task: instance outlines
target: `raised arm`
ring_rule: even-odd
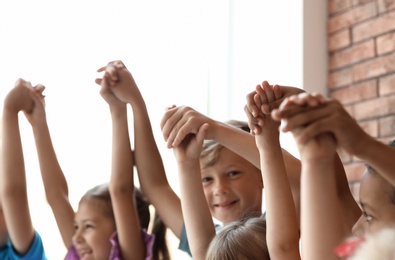
[[[205,197],[201,179],[200,161],[199,160],[206,131],[209,126],[206,123],[199,128],[197,135],[188,135],[181,144],[173,148],[175,156],[177,160],[180,184],[182,212],[183,214],[191,252],[194,259],[205,259],[206,253],[209,245],[212,239],[215,235],[215,231],[213,222],[209,208]]]
[[[134,166],[133,156],[130,143],[128,127],[126,103],[119,100],[111,91],[112,88],[122,87],[122,84],[126,84],[121,75],[111,87],[109,82],[110,74],[116,68],[111,64],[109,64],[101,82],[101,95],[109,105],[112,121],[112,162],[110,183],[109,187],[112,203],[121,253],[123,259],[145,259],[146,251],[145,246],[141,232],[140,223],[134,198],[133,166]]]
[[[14,88],[9,92],[4,101],[2,129],[2,168],[0,172],[0,195],[4,218],[10,239],[16,252],[22,255],[28,251],[33,241],[35,234],[30,215],[28,203],[24,162],[18,118],[18,114],[21,110],[27,113],[32,113],[34,107],[40,103],[43,98],[40,93],[35,92],[30,83],[19,78],[16,83]],[[0,240],[4,241],[3,236]]]
[[[52,142],[46,118],[45,107],[41,105],[34,108],[35,112],[30,114],[25,114],[32,127],[40,166],[41,174],[45,190],[46,197],[55,217],[56,221],[64,243],[68,249],[71,245],[74,232],[74,212],[69,201],[68,194],[68,187],[67,182],[58,161]],[[43,90],[45,88],[41,85],[36,87]]]
[[[259,151],[262,176],[264,181],[266,206],[266,210],[267,230],[266,237],[269,253],[272,259],[300,259],[299,248],[299,225],[295,207],[285,167],[280,145],[278,128],[279,123],[271,119],[270,113],[265,115],[264,111],[260,111],[254,116],[251,115],[247,105],[245,111],[249,119],[249,125],[252,130],[256,122],[251,121],[253,118],[260,122],[261,127],[260,131],[252,132],[255,136],[255,140]],[[247,103],[253,102],[257,107],[261,108],[263,104],[268,104],[282,97],[278,91],[273,91],[276,87],[272,87],[266,82],[264,82],[256,87],[256,95],[247,95]]]
[[[154,205],[155,209],[166,226],[170,228],[177,237],[180,237],[183,220],[180,200],[170,186],[167,180],[166,175],[161,156],[158,149],[154,138],[150,121],[145,102],[131,74],[125,67],[121,61],[115,62],[122,81],[126,87],[122,88],[116,86],[112,89],[115,95],[124,102],[129,103],[132,107],[134,119],[134,153],[135,163],[141,187],[141,189],[151,203]]]
[[[330,133],[323,133],[302,143],[302,138],[310,125],[302,125],[292,130],[292,132],[297,142],[302,162],[302,173],[301,184],[303,188],[301,194],[301,217],[302,251],[303,259],[315,259],[319,258],[332,259],[336,259],[334,252],[334,248],[338,245],[350,230],[346,229],[344,223],[346,214],[342,214],[342,210],[339,195],[338,179],[339,175],[336,171],[337,164],[336,144],[332,134]],[[326,106],[319,100],[323,100],[321,96],[307,95],[300,98],[303,100],[294,100],[280,107],[280,112],[287,107],[299,107],[299,114],[303,111],[318,109],[322,106]],[[279,112],[273,112],[274,119],[279,119],[277,113]],[[288,127],[289,121],[287,121],[286,127]]]

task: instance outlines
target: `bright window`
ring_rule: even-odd
[[[108,181],[110,172],[111,124],[107,105],[99,95],[99,87],[95,85],[96,69],[114,59],[122,59],[134,76],[147,104],[155,136],[163,157],[171,185],[178,193],[178,185],[173,153],[168,150],[160,132],[159,124],[165,107],[173,104],[190,106],[219,120],[236,119],[245,119],[243,108],[246,94],[264,79],[272,83],[298,86],[302,84],[301,1],[175,1],[105,1],[101,0],[69,1],[5,1],[0,4],[0,71],[0,96],[2,100],[17,78],[21,77],[35,84],[40,83],[45,85],[47,117],[57,155],[69,184],[71,202],[76,207],[79,199],[86,190],[97,184]],[[30,205],[35,227],[42,234],[49,259],[60,259],[66,254],[51,211],[45,200],[31,129],[26,120],[20,119],[28,180]]]

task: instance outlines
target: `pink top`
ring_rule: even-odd
[[[153,257],[153,248],[155,237],[155,235],[151,235],[146,232],[146,231],[142,229],[141,232],[142,236],[144,239],[146,247],[146,260],[151,260]],[[119,244],[118,237],[116,232],[114,232],[110,238],[110,241],[112,245],[112,247],[110,255],[109,260],[121,260]],[[65,260],[79,260],[79,258],[78,254],[73,244],[69,249],[65,258]]]

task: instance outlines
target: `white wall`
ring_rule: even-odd
[[[301,87],[305,85],[320,85],[315,81],[307,81],[308,71],[321,66],[307,66],[305,49],[310,38],[303,33],[310,30],[301,25],[312,22],[302,18],[306,11],[301,0],[257,1],[226,0],[220,1],[112,1],[96,0],[76,1],[25,0],[21,1],[4,1],[0,3],[0,96],[1,101],[18,77],[46,85],[47,116],[56,150],[69,184],[71,200],[75,207],[81,195],[91,186],[108,180],[110,167],[110,118],[106,104],[101,98],[94,80],[98,76],[95,70],[110,60],[122,59],[132,72],[147,102],[154,132],[172,186],[178,193],[178,184],[172,151],[167,149],[160,132],[159,123],[165,107],[173,104],[190,106],[219,120],[236,119],[245,120],[244,110],[245,96],[264,80],[274,83]],[[30,127],[25,120],[21,118],[21,124],[33,217],[36,227],[43,235],[49,259],[60,259],[65,254],[54,220],[45,199]],[[283,135],[282,144],[295,154],[293,140]],[[304,4],[317,5],[314,0],[305,0]]]

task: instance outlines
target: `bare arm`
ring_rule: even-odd
[[[170,228],[177,237],[180,237],[183,221],[180,200],[170,186],[167,180],[165,171],[161,157],[154,138],[149,117],[144,100],[130,72],[125,67],[122,62],[118,61],[118,69],[116,74],[114,70],[109,72],[110,77],[115,80],[119,77],[121,84],[115,85],[112,89],[113,93],[122,101],[131,105],[134,117],[134,140],[135,147],[134,151],[135,163],[140,182],[142,192],[154,206],[166,226]]]
[[[120,100],[110,91],[122,84],[122,77],[111,86],[109,81],[110,75],[115,68],[111,63],[106,67],[106,72],[101,82],[101,88],[100,92],[105,101],[109,104],[112,121],[112,160],[111,175],[109,187],[117,232],[121,251],[122,259],[145,259],[146,254],[145,245],[141,233],[141,228],[134,197],[134,192],[133,169],[134,163],[129,136],[126,104]]]
[[[26,180],[24,164],[24,160],[18,120],[18,113],[23,110],[27,112],[31,112],[34,106],[34,91],[30,84],[21,79],[16,82],[15,87],[11,90],[5,99],[4,103],[2,129],[2,168],[0,174],[0,192],[5,223],[8,231],[9,237],[16,251],[22,255],[28,251],[34,238],[34,230],[31,219],[29,210],[26,186]]]
[[[300,259],[299,248],[299,225],[289,183],[286,172],[279,140],[279,130],[278,132],[279,123],[271,119],[270,114],[266,115],[260,110],[256,119],[265,121],[264,125],[255,137],[256,145],[259,151],[262,176],[265,186],[266,213],[267,227],[266,238],[270,257],[274,259]],[[247,96],[247,98],[254,98],[256,104],[261,108],[261,103],[269,103],[279,98],[268,83],[263,81],[262,85],[258,85],[256,89],[256,95],[252,96]],[[250,113],[246,106],[245,111],[247,115]],[[249,120],[250,127],[253,123]]]
[[[36,113],[36,115],[28,116],[28,119],[32,126],[39,160],[41,173],[47,200],[53,212],[64,243],[68,249],[72,243],[72,237],[74,233],[74,212],[69,201],[68,194],[68,187],[67,182],[58,161],[52,142],[49,129],[47,123],[44,109],[43,107]]]
[[[201,172],[199,159],[204,138],[204,135],[207,130],[208,125],[206,124],[201,127],[196,135],[190,136],[185,139],[183,143],[173,149],[177,160],[179,174],[181,193],[181,198],[182,212],[184,217],[186,229],[191,250],[194,259],[205,259],[206,253],[209,245],[212,239],[215,235],[215,231],[213,221],[206,200],[201,180]]]

